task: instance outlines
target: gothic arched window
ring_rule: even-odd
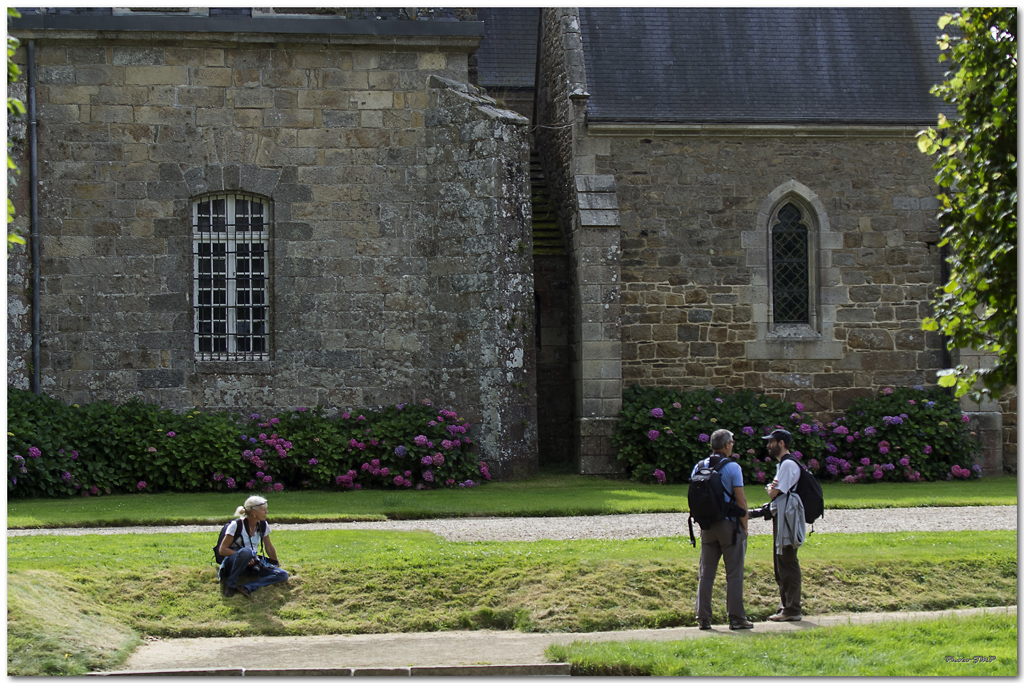
[[[811,324],[811,288],[810,229],[803,212],[795,203],[787,202],[777,211],[771,223],[771,283],[773,322],[777,324]]]

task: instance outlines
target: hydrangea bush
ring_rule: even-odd
[[[288,411],[269,416],[210,413],[195,410],[180,414],[135,400],[118,407],[106,402],[69,406],[51,398],[8,387],[8,492],[11,497],[52,497],[123,492],[198,491],[234,490],[268,492],[299,488],[348,490],[371,487],[421,490],[442,487],[472,487],[490,479],[489,467],[475,455],[470,424],[451,410],[433,408],[429,402],[391,406],[379,411],[346,412],[330,418],[321,407]]]
[[[858,399],[847,414],[826,424],[811,416],[800,403],[790,403],[746,390],[731,394],[704,390],[681,392],[660,388],[634,386],[625,393],[620,421],[613,442],[619,449],[619,460],[636,480],[663,483],[686,483],[695,464],[710,454],[710,434],[722,427],[734,432],[735,450],[747,481],[764,483],[773,477],[777,465],[770,459],[762,437],[780,426],[794,434],[793,452],[821,479],[850,483],[880,481],[914,481],[981,477],[980,467],[971,464],[980,447],[955,399],[941,389],[885,388],[876,396]]]

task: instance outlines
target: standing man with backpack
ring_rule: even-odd
[[[709,458],[697,463],[692,473],[689,498],[691,519],[696,519],[701,527],[701,547],[699,563],[699,577],[696,605],[697,620],[700,630],[710,630],[712,611],[711,607],[712,589],[720,557],[725,559],[727,610],[730,630],[753,629],[753,624],[747,619],[743,603],[743,578],[747,536],[746,498],[744,493],[742,471],[738,463],[730,459],[734,445],[732,432],[721,428],[711,435],[710,442],[713,452]],[[716,497],[712,505],[698,505],[698,493],[713,492]],[[699,508],[718,507],[717,512]]]
[[[798,621],[802,620],[801,601],[802,573],[796,552],[806,537],[806,528],[804,504],[796,490],[801,474],[801,468],[795,457],[790,454],[789,448],[793,442],[793,435],[785,429],[777,429],[763,439],[768,441],[767,447],[770,455],[779,462],[775,479],[765,487],[771,499],[770,508],[773,518],[774,574],[780,593],[780,604],[776,614],[769,616],[769,620],[778,622],[789,621]]]

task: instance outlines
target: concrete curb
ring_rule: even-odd
[[[273,669],[259,668],[173,669],[161,670],[98,672],[87,674],[91,676],[275,676],[378,676],[393,677],[416,676],[571,676],[571,663],[550,663],[549,664],[509,665],[424,666],[348,668],[313,668],[301,669],[287,668]]]

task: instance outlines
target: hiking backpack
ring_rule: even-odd
[[[235,537],[232,546],[240,548],[244,546],[241,534],[237,532],[237,527],[231,528],[237,523],[244,524],[244,519],[233,519],[224,525],[221,530],[218,537],[217,542],[213,549],[214,553],[214,560],[217,565],[221,564],[226,556],[219,554],[219,549],[226,534]],[[267,531],[267,522],[264,520],[257,523],[256,532],[261,534],[260,550],[262,553],[263,539]]]
[[[804,507],[806,523],[813,524],[819,517],[823,517],[824,510],[823,493],[820,485],[807,466],[790,454],[784,455],[781,461],[790,460],[796,463],[800,469],[800,475],[798,481],[793,490],[799,495]]]
[[[725,519],[734,506],[725,501],[725,489],[721,480],[721,471],[729,460],[723,456],[712,455],[708,460],[708,464],[698,468],[697,472],[691,477],[688,491],[689,525],[691,543],[695,548],[696,542],[693,530],[693,522],[697,521],[701,529],[707,529],[714,523]]]

